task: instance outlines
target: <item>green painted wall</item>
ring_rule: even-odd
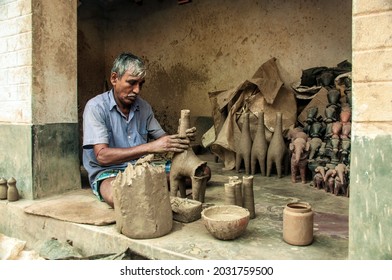
[[[33,174],[33,183],[36,197],[41,197],[64,192],[70,190],[81,188],[80,165],[79,156],[79,145],[78,136],[79,138],[78,124],[67,123],[65,124],[57,124],[37,125],[33,127],[33,154],[32,158]]]
[[[22,197],[31,199],[33,196],[33,191],[31,187],[32,183],[32,170],[31,166],[32,158],[32,146],[31,125],[0,125],[0,176],[5,178],[7,180],[13,176],[17,181],[17,187]]]
[[[7,179],[14,177],[17,181],[17,186],[22,198],[31,199],[45,197],[54,194],[58,194],[70,190],[81,188],[80,167],[79,157],[78,124],[66,124],[53,124],[30,126],[32,125],[0,125],[0,154],[2,158],[0,162],[0,176]]]
[[[352,142],[351,157],[350,190],[350,219],[349,226],[350,230],[349,237],[350,241],[349,254],[349,259],[392,259],[392,209],[391,196],[392,182],[391,178],[392,162],[392,135],[384,135],[373,138],[363,137],[355,137]]]

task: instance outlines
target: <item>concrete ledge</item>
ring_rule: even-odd
[[[112,253],[119,253],[129,248],[142,257],[150,259],[192,259],[191,257],[176,253],[167,251],[149,244],[147,240],[138,240],[130,239],[123,235],[118,233],[114,225],[104,226],[95,226],[72,223],[45,217],[27,214],[22,209],[35,201],[21,200],[14,202],[0,201],[0,202],[0,212],[2,217],[0,221],[0,231],[6,235],[11,236],[26,241],[26,247],[39,252],[42,244],[49,239],[54,238],[63,241],[71,240],[74,247],[80,249],[83,255],[87,256]],[[173,231],[178,230],[179,225],[175,224]]]
[[[171,232],[164,236],[152,239],[131,239],[117,232],[115,225],[105,226],[95,226],[72,223],[25,213],[24,208],[41,200],[21,200],[14,202],[0,200],[0,232],[8,236],[27,241],[26,247],[39,252],[42,243],[53,237],[63,242],[68,240],[72,241],[74,247],[80,250],[83,255],[88,256],[122,253],[127,249],[144,258],[166,260],[188,260],[192,259],[209,260],[339,260],[348,258],[348,215],[349,198],[333,195],[322,190],[318,190],[308,184],[292,184],[289,176],[280,178],[255,175],[254,180],[254,193],[256,217],[250,220],[246,232],[237,239],[230,241],[224,241],[216,239],[207,231],[201,219],[190,223],[183,223],[175,221]],[[308,246],[292,246],[282,241],[282,214],[284,206],[289,202],[305,201],[310,203],[315,212],[314,235],[314,242]],[[206,203],[213,205],[224,204],[224,184],[229,176],[242,175],[234,171],[222,171],[222,166],[212,160],[213,156],[208,156],[207,161],[212,170],[212,177],[208,184],[205,199]]]

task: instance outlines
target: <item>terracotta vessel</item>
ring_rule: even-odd
[[[351,122],[346,122],[345,124],[344,122],[342,126],[341,139],[346,139],[351,138]]]
[[[334,78],[334,77],[333,73],[329,72],[323,72],[320,76],[320,81],[323,86],[328,86],[332,84],[333,84]]]
[[[225,199],[225,204],[228,205],[235,205],[236,203],[235,186],[234,182],[224,183]]]
[[[271,174],[272,167],[275,165],[277,171],[277,175],[280,179],[282,176],[282,167],[284,159],[287,154],[287,150],[282,131],[282,113],[277,111],[276,116],[276,123],[274,131],[267,152],[267,168],[266,175],[269,177]]]
[[[319,122],[315,122],[310,126],[309,136],[313,138],[317,137],[319,138],[323,138],[323,134],[325,133],[325,126]]]
[[[335,89],[332,89],[328,91],[327,96],[328,102],[331,104],[338,104],[340,99],[341,94],[340,91],[339,91]]]
[[[346,102],[350,105],[348,106],[352,107],[352,92],[351,90],[347,90],[345,91],[346,95]]]
[[[321,147],[322,141],[320,138],[316,137],[312,138],[311,137],[310,144],[310,151],[308,159],[311,160],[315,157],[320,147]]]
[[[343,107],[341,112],[340,113],[340,120],[343,124],[344,123],[350,122],[351,118],[351,108],[347,106],[345,107]]]
[[[332,138],[340,138],[341,133],[342,129],[342,123],[338,121],[337,121],[332,124]]]
[[[7,194],[7,200],[11,202],[19,200],[19,194],[18,190],[16,186],[16,182],[15,178],[11,177],[7,182],[8,187]]]
[[[236,147],[236,171],[239,172],[240,170],[241,164],[244,163],[245,168],[245,172],[246,174],[250,174],[251,151],[252,147],[252,141],[250,131],[249,116],[249,112],[247,112],[242,115],[243,119],[243,123],[241,131],[241,134],[238,145]]]
[[[240,180],[238,180],[234,182],[235,196],[235,205],[242,207],[243,202],[242,185],[242,181]]]
[[[247,209],[249,210],[250,215],[250,219],[256,218],[255,217],[255,207],[254,200],[253,181],[254,176],[244,176],[242,180],[242,186],[243,190],[242,192],[243,202],[242,206]]]
[[[312,123],[317,120],[318,108],[319,107],[310,107],[307,111],[307,117],[306,122],[308,123]]]
[[[258,122],[256,131],[251,151],[251,173],[253,176],[256,172],[256,169],[257,163],[259,164],[261,175],[264,176],[266,175],[266,161],[268,146],[267,140],[266,140],[264,120],[264,112],[259,112],[258,115]]]
[[[0,178],[0,200],[4,200],[7,199],[7,192],[8,190],[7,181],[4,177]]]
[[[303,202],[298,202],[294,203],[290,203],[286,205],[283,211],[283,239],[287,244],[302,246],[311,244],[313,241],[313,212],[310,204]]]
[[[338,116],[337,113],[336,106],[327,106],[325,110],[325,117],[324,122],[329,123],[336,121],[337,121],[338,118],[336,117]]]
[[[215,205],[204,209],[201,214],[203,222],[206,228],[211,235],[218,239],[225,240],[231,240],[235,239],[239,237],[245,232],[248,225],[249,219],[249,211],[245,208],[234,205]]]
[[[187,177],[191,178],[192,186],[192,198],[197,201],[204,202],[206,185],[209,176],[204,174],[204,170],[208,162],[199,159],[190,146],[186,151],[174,154],[172,161],[170,173],[170,190],[171,196],[177,196],[177,192],[180,191],[180,196],[185,199],[186,195],[186,191],[185,180]],[[179,128],[179,135],[186,135],[186,131],[189,127],[189,110],[181,110],[181,116]]]
[[[342,163],[343,163],[347,165],[349,162],[350,148],[351,144],[351,140],[347,138],[343,138],[341,142],[341,147],[342,151],[341,152],[341,159]]]

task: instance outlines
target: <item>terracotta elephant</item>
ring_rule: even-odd
[[[325,174],[324,181],[325,187],[325,191],[328,192],[334,193],[335,185],[335,178],[337,173],[335,169],[328,169]]]
[[[324,189],[325,185],[324,179],[325,173],[325,168],[322,166],[317,166],[315,169],[315,174],[313,178],[313,183],[315,188],[316,187],[318,189]]]
[[[348,167],[343,163],[339,163],[335,168],[335,169],[337,175],[335,178],[334,194],[337,195],[342,194],[346,196],[348,196],[348,179],[347,175],[349,171]]]
[[[289,148],[292,153],[291,160],[291,180],[294,184],[296,182],[296,178],[298,171],[300,174],[301,180],[304,185],[306,182],[306,172],[310,147],[310,142],[305,140],[304,138],[297,138],[289,144]]]

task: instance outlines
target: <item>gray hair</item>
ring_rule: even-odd
[[[112,70],[110,71],[117,73],[118,77],[119,78],[120,78],[124,75],[127,70],[131,72],[131,75],[140,78],[144,78],[146,74],[146,67],[143,61],[138,57],[130,53],[122,53],[114,60]]]

